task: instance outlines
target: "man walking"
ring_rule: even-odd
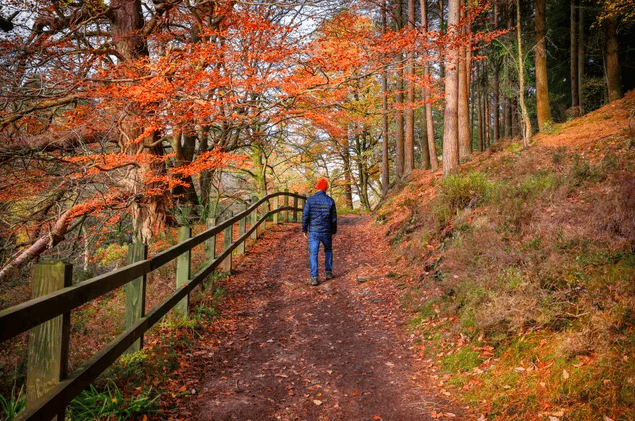
[[[306,239],[308,231],[308,239],[310,258],[310,284],[314,286],[319,285],[318,270],[318,255],[320,243],[324,244],[325,268],[325,278],[330,279],[333,277],[332,272],[333,266],[332,235],[337,234],[337,214],[334,200],[325,193],[328,188],[328,181],[324,178],[320,178],[316,184],[317,192],[308,198],[304,208],[302,220],[302,230]]]

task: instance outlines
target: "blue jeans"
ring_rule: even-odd
[[[332,234],[328,233],[319,233],[309,232],[308,239],[310,258],[309,260],[310,266],[311,277],[318,277],[318,256],[320,243],[324,244],[325,269],[326,273],[332,271],[333,262],[332,241]]]

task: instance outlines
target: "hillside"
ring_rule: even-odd
[[[414,346],[430,365],[440,370],[439,383],[452,390],[455,397],[479,409],[489,419],[542,420],[632,420],[635,393],[635,182],[635,92],[586,116],[552,127],[547,133],[537,136],[526,151],[517,143],[495,145],[495,151],[476,155],[455,175],[442,180],[440,173],[417,172],[394,192],[376,212],[377,221],[386,226],[397,270],[393,275],[403,289],[401,304],[412,315],[408,327]]]

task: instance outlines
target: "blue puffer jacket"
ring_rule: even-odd
[[[302,218],[302,232],[326,233],[337,234],[337,213],[334,200],[323,191],[319,191],[308,198],[305,205]]]

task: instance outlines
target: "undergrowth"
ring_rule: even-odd
[[[413,284],[402,296],[402,306],[414,314],[407,327],[426,358],[436,358],[447,382],[458,389],[463,399],[480,409],[491,419],[625,420],[634,419],[631,408],[635,402],[635,184],[632,176],[635,153],[629,148],[584,155],[560,147],[551,151],[507,149],[489,163],[444,178],[436,187],[436,197],[421,210],[410,206],[410,217],[403,220],[416,230],[394,230],[401,236],[395,244],[404,254],[413,273]]]
[[[111,382],[106,385],[105,390],[99,391],[91,384],[88,389],[83,391],[72,401],[68,410],[70,418],[75,421],[86,421],[100,419],[106,419],[127,420],[141,414],[152,414],[157,412],[158,406],[157,401],[159,395],[153,395],[152,387],[144,390],[136,396],[125,397],[114,383]]]
[[[214,273],[202,285],[190,294],[190,313],[186,318],[168,314],[144,336],[144,350],[125,353],[84,391],[74,399],[67,409],[67,419],[76,420],[112,419],[116,420],[139,419],[144,415],[156,414],[160,412],[160,405],[166,395],[176,395],[172,389],[179,382],[178,371],[182,362],[182,355],[187,354],[202,330],[219,316],[218,306],[228,293],[217,283],[227,277],[228,273]],[[87,329],[96,314],[111,314],[113,319],[117,320],[115,313],[119,299],[118,294],[111,294],[95,305],[86,307],[78,311],[73,322],[73,331],[80,333]],[[0,420],[7,421],[14,419],[25,408],[26,398],[22,387],[16,392],[17,379],[12,392],[6,396],[0,395]]]

